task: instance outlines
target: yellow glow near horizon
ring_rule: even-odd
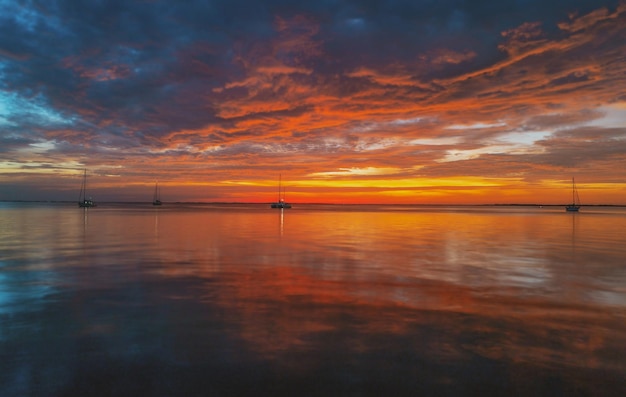
[[[492,178],[468,177],[456,177],[454,178],[412,178],[390,179],[331,179],[317,180],[287,181],[283,182],[291,186],[306,187],[329,188],[385,188],[389,189],[402,188],[454,187],[495,187],[507,185],[514,183],[519,183],[519,179],[513,178],[509,179],[505,178],[500,179]]]

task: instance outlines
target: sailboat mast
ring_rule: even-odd
[[[79,195],[79,201],[84,200],[86,196],[86,169],[84,169],[84,173],[83,180],[81,184],[81,189]]]
[[[278,196],[278,202],[282,201],[281,200],[281,190],[282,176],[283,175],[279,174],[279,179]]]

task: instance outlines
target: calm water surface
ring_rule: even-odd
[[[373,396],[552,395],[626,396],[626,208],[584,207],[579,214],[566,213],[562,207],[297,206],[283,212],[260,205],[131,205],[107,204],[85,210],[69,204],[26,204],[0,203],[0,396]]]

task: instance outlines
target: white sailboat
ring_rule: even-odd
[[[566,211],[569,212],[578,212],[581,206],[580,201],[576,187],[574,178],[572,178],[572,204],[567,205],[566,207]]]
[[[160,191],[158,185],[158,180],[155,184],[155,188],[153,198],[153,202],[151,203],[155,206],[161,206],[162,204],[161,200],[160,199]]]
[[[87,198],[87,181],[86,170],[85,168],[84,173],[83,180],[81,186],[81,190],[79,196],[78,206],[83,208],[96,207],[96,204],[91,197]]]
[[[278,197],[278,201],[276,202],[271,203],[271,208],[286,209],[291,208],[291,205],[285,202],[284,195],[284,191],[281,186],[282,184],[282,178],[280,174],[279,173],[279,178]]]

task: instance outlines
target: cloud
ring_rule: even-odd
[[[614,1],[529,2],[505,1],[491,4],[448,0],[435,3],[422,1],[287,3],[281,1],[181,2],[0,2],[0,122],[3,158],[18,164],[76,165],[100,169],[119,165],[130,182],[159,172],[181,183],[197,178],[219,185],[222,178],[245,181],[263,179],[263,173],[289,167],[295,179],[324,174],[326,178],[369,177],[366,170],[397,170],[402,177],[509,176],[536,180],[569,167],[602,170],[607,179],[617,180],[625,172],[615,169],[606,174],[605,158],[621,162],[624,91],[626,3]],[[390,181],[401,176],[386,172]],[[596,138],[583,140],[585,133]]]
[[[400,170],[396,168],[386,168],[370,167],[360,168],[343,168],[337,171],[325,172],[318,172],[310,174],[311,177],[343,176],[377,176],[384,175],[397,174]]]

